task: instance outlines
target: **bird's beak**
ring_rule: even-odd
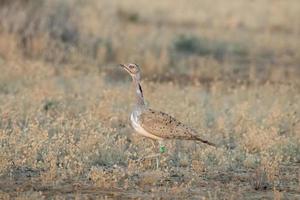
[[[123,68],[127,67],[123,64],[118,64]]]
[[[130,73],[129,69],[128,68],[125,64],[120,64],[120,66],[124,69],[129,73]]]

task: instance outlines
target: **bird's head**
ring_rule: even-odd
[[[134,80],[138,80],[139,82],[140,78],[140,67],[136,64],[120,64],[120,66],[128,72]]]

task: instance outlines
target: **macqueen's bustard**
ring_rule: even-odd
[[[159,141],[160,145],[160,153],[164,153],[165,148],[162,144],[164,140],[170,139],[187,140],[192,140],[201,142],[211,146],[215,146],[215,144],[201,138],[197,132],[193,129],[182,123],[173,117],[163,112],[157,111],[147,107],[144,100],[143,91],[140,83],[141,77],[141,72],[140,67],[136,64],[121,64],[121,67],[127,71],[131,75],[136,95],[136,104],[130,116],[131,125],[135,130],[138,133],[146,137]]]

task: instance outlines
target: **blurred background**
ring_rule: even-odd
[[[299,199],[300,161],[300,0],[137,0],[0,0],[0,199],[65,199],[93,199],[97,196],[140,199],[162,198],[179,199],[198,198],[209,199]],[[162,160],[160,169],[156,170],[155,160],[141,159],[157,152],[151,140],[135,134],[130,126],[129,116],[135,101],[134,91],[130,87],[130,76],[119,67],[118,63],[138,63],[142,69],[142,84],[147,104],[154,109],[164,111],[196,129],[202,137],[217,144],[220,148],[214,149],[188,141],[166,141],[168,153]]]
[[[58,74],[63,65],[83,71],[97,70],[109,73],[112,78],[121,79],[119,70],[115,70],[115,66],[119,63],[135,62],[141,65],[144,77],[151,80],[184,82],[187,80],[195,82],[204,82],[208,83],[217,80],[249,83],[280,82],[287,82],[299,79],[300,72],[300,4],[298,0],[283,1],[279,0],[248,1],[232,0],[228,1],[216,0],[191,0],[187,1],[173,0],[154,1],[150,3],[146,0],[135,1],[131,0],[122,1],[114,0],[13,0],[0,0],[0,60],[38,60],[53,65]]]

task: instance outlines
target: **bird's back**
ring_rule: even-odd
[[[185,125],[173,117],[165,113],[157,111],[150,109],[146,109],[140,114],[139,119],[140,125],[147,131],[152,134],[165,139],[173,139],[194,140],[198,140],[198,136],[196,131],[189,127]]]

